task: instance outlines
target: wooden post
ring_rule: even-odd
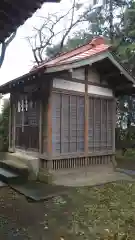
[[[114,99],[113,104],[113,121],[112,125],[113,123],[112,129],[113,133],[112,134],[112,148],[113,152],[112,161],[114,167],[118,166],[117,165],[115,158],[115,135],[116,121],[116,99]]]
[[[86,158],[88,155],[88,111],[89,105],[88,90],[88,66],[86,66],[85,71],[85,137],[84,141],[85,153]]]
[[[12,119],[13,122],[12,125],[12,144],[13,152],[15,152],[15,145],[16,131],[16,112],[15,103],[15,99],[13,96],[12,101],[12,107],[13,105],[12,112],[13,110],[12,114],[13,112],[12,117],[13,121]]]
[[[116,101],[114,98],[113,105],[113,127],[112,125],[113,130],[112,139],[113,137],[112,142],[113,147],[112,148],[114,154],[115,152],[115,135],[116,121]]]
[[[39,153],[41,156],[42,152],[43,149],[42,148],[42,138],[43,140],[42,135],[42,130],[43,116],[42,99],[41,101],[40,99],[39,106]]]
[[[9,115],[9,134],[8,132],[9,136],[9,148],[8,148],[10,152],[11,146],[12,148],[11,143],[12,143],[11,140],[12,140],[11,137],[12,125],[11,127],[12,121],[11,116],[12,118],[12,111],[11,113],[12,109],[11,96],[10,98],[10,102]]]
[[[48,107],[47,120],[47,146],[48,162],[48,169],[52,169],[52,88],[51,86],[50,91],[48,103]]]

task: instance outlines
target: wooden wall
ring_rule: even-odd
[[[113,120],[114,108],[114,98],[112,89],[108,88],[107,82],[104,82],[105,87],[102,86],[100,76],[96,71],[96,70],[89,67],[87,71],[88,86],[86,88],[86,72],[84,68],[73,70],[71,79],[67,80],[59,78],[54,78],[53,83],[52,106],[52,151],[54,156],[70,154],[78,155],[83,153],[85,154],[88,150],[88,154],[93,153],[100,152],[101,154],[109,151],[113,151],[114,124]],[[85,115],[88,119],[88,127],[86,130],[86,122]],[[87,117],[85,113],[88,106],[88,112]],[[87,107],[85,105],[86,99],[88,99]],[[84,146],[88,143],[88,147]]]
[[[52,105],[52,147],[53,155],[65,154],[72,153],[80,152],[84,152],[84,96],[79,95],[75,94],[66,93],[58,92],[53,92]]]

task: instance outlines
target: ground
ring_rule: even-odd
[[[10,240],[14,239],[21,240],[25,240],[29,239],[36,240],[70,240],[81,240],[88,239],[92,240],[101,239],[113,239],[117,240],[118,238],[105,238],[105,235],[111,235],[111,231],[114,234],[118,232],[122,234],[129,232],[128,233],[130,237],[126,238],[119,238],[120,239],[135,239],[135,214],[134,216],[135,208],[135,183],[133,182],[122,181],[124,182],[110,183],[97,187],[91,187],[71,188],[67,189],[67,194],[62,196],[58,196],[48,201],[35,203],[33,202],[28,202],[25,197],[15,192],[7,187],[0,189],[0,236],[2,240]]]

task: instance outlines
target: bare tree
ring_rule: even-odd
[[[43,23],[40,28],[36,28],[34,27],[35,34],[31,37],[27,37],[27,41],[28,41],[33,53],[35,63],[39,65],[41,63],[45,60],[46,56],[46,49],[48,46],[52,46],[52,44],[56,44],[58,38],[59,40],[59,45],[58,49],[57,54],[61,52],[62,52],[65,42],[67,38],[71,32],[78,24],[84,22],[82,21],[86,21],[85,15],[86,15],[88,10],[84,10],[83,8],[83,4],[80,4],[76,3],[76,0],[73,0],[71,8],[65,13],[63,14],[58,13],[52,14],[48,14],[48,16],[46,17],[39,17],[43,19]],[[66,26],[61,29],[60,30],[62,23],[66,23]]]
[[[1,47],[0,62],[0,68],[2,66],[5,56],[6,50],[9,44],[12,42],[16,35],[16,32],[12,33],[8,39],[1,43]]]

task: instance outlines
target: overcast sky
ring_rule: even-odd
[[[4,62],[1,69],[0,70],[0,85],[7,82],[28,72],[32,66],[32,59],[33,59],[31,50],[25,38],[27,36],[29,36],[32,31],[32,26],[38,26],[40,23],[40,19],[36,16],[42,16],[46,15],[51,12],[56,12],[63,11],[68,9],[68,4],[70,8],[70,1],[72,0],[61,0],[61,2],[59,3],[45,3],[42,7],[42,8],[37,11],[33,16],[33,17],[29,19],[25,22],[23,26],[22,26],[18,29],[16,37],[8,47],[5,58]],[[90,4],[90,0],[88,1]]]

